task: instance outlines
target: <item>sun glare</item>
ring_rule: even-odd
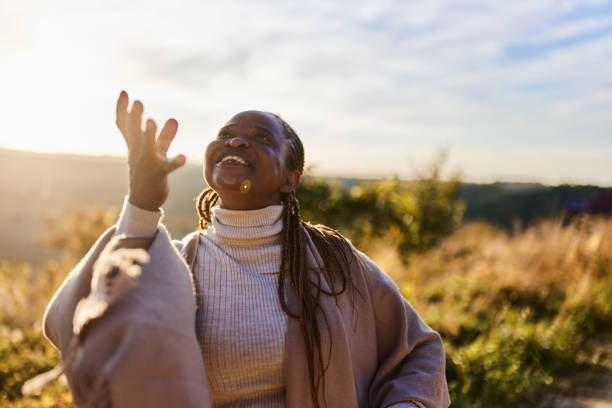
[[[109,151],[109,140],[100,140],[101,130],[108,128],[109,123],[103,123],[99,115],[110,116],[112,108],[103,104],[107,102],[103,95],[109,92],[104,86],[110,81],[106,78],[104,60],[68,38],[60,29],[49,29],[33,46],[4,57],[0,70],[3,96],[0,100],[0,108],[6,118],[4,129],[0,134],[0,146],[45,152],[98,152]]]

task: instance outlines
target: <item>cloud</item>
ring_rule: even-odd
[[[333,163],[333,172],[355,172],[355,164],[379,173],[394,173],[412,150],[425,151],[433,146],[450,146],[468,158],[466,151],[516,149],[548,155],[550,143],[571,151],[579,139],[594,151],[610,148],[608,134],[612,127],[609,67],[612,56],[612,1],[548,0],[518,2],[389,0],[378,2],[302,2],[285,5],[273,1],[224,3],[191,1],[171,4],[159,1],[124,3],[99,2],[97,7],[82,7],[76,2],[65,2],[63,8],[44,8],[31,15],[21,12],[26,25],[61,25],[81,48],[87,47],[107,73],[93,69],[106,86],[126,87],[146,101],[149,113],[157,116],[177,115],[183,133],[174,148],[200,154],[205,137],[236,111],[255,107],[282,113],[302,135],[315,163]],[[502,160],[499,174],[520,174],[521,166],[518,160]],[[532,168],[535,177],[555,179],[554,168]],[[462,160],[470,177],[476,177],[469,160]]]

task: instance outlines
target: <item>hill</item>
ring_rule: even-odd
[[[127,167],[125,158],[60,154],[46,154],[0,149],[0,223],[2,230],[0,237],[0,258],[33,261],[42,259],[43,255],[38,249],[37,242],[47,234],[45,220],[59,217],[67,211],[96,206],[115,206],[118,210],[127,190]],[[546,186],[539,184],[512,183],[476,184],[467,183],[463,186],[461,197],[466,204],[465,221],[482,220],[510,229],[517,222],[526,225],[536,220],[561,214],[564,202],[570,199],[578,200],[588,198],[603,190],[612,190],[594,186]],[[164,208],[166,214],[165,222],[174,236],[179,237],[197,227],[197,216],[195,210],[195,200],[198,194],[205,186],[199,163],[188,163],[184,168],[171,175],[171,194]],[[343,178],[334,180],[342,187],[348,189],[360,183],[359,179]]]
[[[58,217],[67,211],[96,206],[113,206],[119,209],[127,190],[128,180],[126,159],[119,157],[103,157],[57,154],[44,154],[0,149],[0,223],[2,230],[0,237],[0,258],[34,260],[42,259],[43,254],[38,253],[37,243],[46,233],[46,220]],[[174,234],[181,234],[194,229],[197,221],[194,204],[195,197],[205,186],[199,165],[189,165],[171,176],[172,193],[164,209],[168,215],[166,220]]]

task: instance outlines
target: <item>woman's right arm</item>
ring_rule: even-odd
[[[179,155],[171,160],[167,158],[167,152],[176,134],[179,124],[173,119],[168,120],[156,138],[157,126],[152,119],[147,120],[145,130],[142,126],[143,104],[137,100],[132,104],[132,109],[128,111],[129,99],[127,92],[121,91],[116,106],[116,124],[124,139],[128,150],[129,184],[128,195],[123,207],[116,230],[114,235],[124,235],[131,244],[148,249],[157,230],[157,224],[162,214],[160,208],[167,199],[169,193],[168,174],[181,166],[185,163],[185,155]]]
[[[189,268],[162,225],[158,225],[162,206],[168,195],[168,174],[185,163],[184,155],[168,161],[165,155],[178,127],[175,120],[168,120],[157,138],[154,121],[148,120],[145,131],[141,128],[142,104],[136,100],[128,113],[128,95],[122,92],[117,103],[117,124],[127,144],[130,174],[129,194],[117,226],[106,231],[64,281],[47,307],[43,321],[44,333],[61,351],[63,366],[76,406],[80,407],[112,404],[117,407],[154,406],[211,407],[205,370],[194,328],[196,306]]]
[[[45,314],[45,333],[56,346],[62,348],[65,339],[70,337],[72,330],[72,314],[78,301],[89,294],[90,290],[93,266],[104,249],[113,236],[122,235],[122,239],[115,243],[116,249],[127,248],[142,248],[148,250],[153,242],[158,231],[158,222],[161,216],[160,206],[166,201],[169,192],[168,181],[168,174],[185,163],[185,157],[180,155],[170,161],[167,157],[167,151],[177,132],[177,122],[173,119],[168,120],[156,139],[156,124],[148,119],[146,129],[142,129],[143,104],[136,100],[128,112],[129,99],[126,92],[122,90],[116,105],[116,123],[127,145],[129,172],[129,192],[116,228],[108,231],[101,237],[57,291],[50,303]]]

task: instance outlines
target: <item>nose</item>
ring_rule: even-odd
[[[236,148],[239,147],[248,147],[249,143],[248,138],[245,137],[241,135],[237,135],[237,136],[231,138],[226,141],[226,145]]]

